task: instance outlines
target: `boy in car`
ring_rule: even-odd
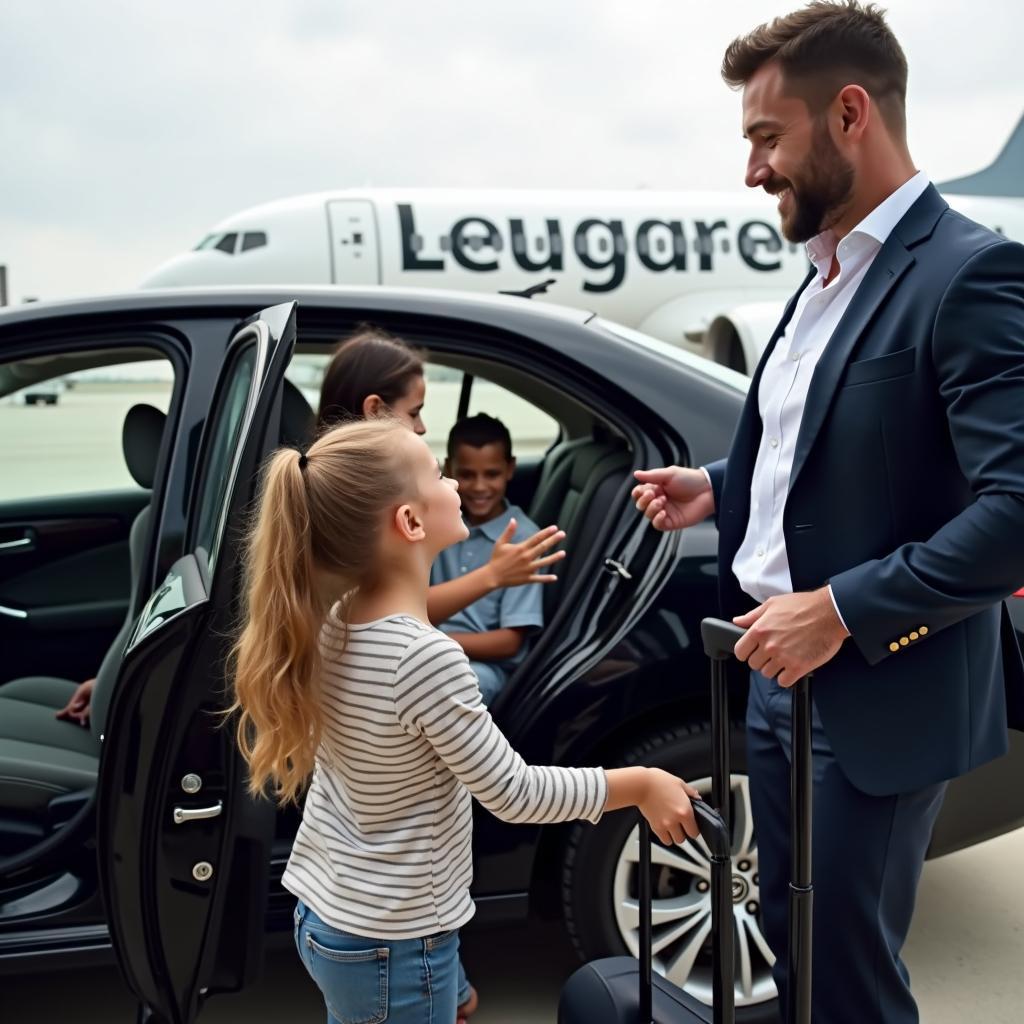
[[[432,566],[430,585],[446,582],[488,563],[496,541],[518,542],[535,534],[538,528],[519,507],[507,504],[505,492],[515,470],[510,434],[501,421],[484,413],[459,420],[449,433],[445,473],[458,481],[464,519],[470,531],[467,538],[442,551]],[[484,703],[490,705],[515,667],[525,656],[528,637],[543,625],[541,583],[494,590],[441,624],[440,629],[461,644],[479,681]]]

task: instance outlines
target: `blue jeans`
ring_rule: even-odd
[[[457,930],[415,939],[376,939],[350,934],[328,925],[300,900],[295,908],[295,942],[304,965],[325,999],[330,1024],[455,1024],[457,1006],[468,998],[469,988],[458,954],[459,938]]]

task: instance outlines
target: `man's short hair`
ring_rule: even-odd
[[[512,462],[512,443],[508,429],[500,420],[484,413],[480,413],[473,416],[464,418],[456,422],[449,434],[447,446],[448,459],[453,459],[458,445],[463,444],[478,448],[494,443],[502,444],[506,461]]]
[[[725,82],[735,89],[744,86],[764,64],[774,60],[780,64],[787,88],[805,101],[813,114],[821,112],[845,85],[860,85],[876,103],[891,134],[901,139],[905,134],[905,110],[907,63],[902,49],[885,20],[885,12],[872,3],[863,4],[855,0],[813,0],[803,8],[764,24],[729,44],[724,56],[721,72]]]

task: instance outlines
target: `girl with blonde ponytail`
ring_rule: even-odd
[[[248,539],[244,623],[233,653],[238,742],[250,769],[250,789],[287,804],[305,793],[303,814],[282,884],[297,897],[295,939],[304,964],[325,998],[329,1022],[353,1020],[453,1024],[470,990],[458,962],[458,930],[471,916],[471,795],[504,821],[537,823],[599,818],[604,811],[637,805],[662,841],[680,843],[699,834],[689,800],[697,791],[669,773],[651,768],[605,769],[527,766],[510,746],[481,702],[477,681],[459,644],[429,624],[427,601],[430,567],[439,551],[467,535],[455,481],[446,478],[423,440],[395,421],[369,420],[338,427],[321,436],[306,453],[278,450],[267,465],[257,513]]]

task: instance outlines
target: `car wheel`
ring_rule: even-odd
[[[564,919],[571,939],[583,960],[626,954],[638,955],[638,825],[634,812],[607,814],[598,825],[576,824],[568,841],[562,881]],[[669,848],[655,842],[652,851],[653,939],[654,969],[706,1004],[711,1004],[712,978],[710,896],[708,881],[708,856],[702,842]],[[763,933],[760,917],[757,850],[753,831],[742,724],[731,729],[731,799],[736,967],[735,1000],[738,1021],[753,1024],[778,1020],[777,993],[771,971],[774,960]],[[627,754],[621,763],[658,766],[684,777],[710,799],[710,727],[706,723],[679,727],[652,737]]]

